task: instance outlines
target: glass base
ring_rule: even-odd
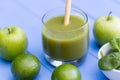
[[[79,66],[82,61],[83,60],[85,56],[84,56],[79,59],[77,59],[69,61],[61,61],[55,60],[51,58],[47,55],[45,55],[45,57],[49,64],[50,64],[55,67],[57,67],[63,64],[69,64],[67,63],[72,64],[76,66]]]

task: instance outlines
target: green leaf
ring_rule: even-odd
[[[109,42],[113,50],[116,50],[120,52],[120,38],[115,38],[113,39]]]
[[[105,56],[104,55],[102,51],[100,51],[100,52],[101,57]]]
[[[118,68],[120,65],[120,53],[118,52],[112,52],[110,53],[109,53],[101,58],[98,63],[99,68],[103,70],[110,70]]]
[[[120,70],[120,66],[115,69]]]

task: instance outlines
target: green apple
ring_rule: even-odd
[[[116,16],[102,16],[100,17],[95,21],[93,30],[94,36],[98,44],[101,46],[109,41],[114,38],[120,38],[120,18]]]
[[[9,26],[7,27],[6,27],[0,30],[0,56],[4,59],[10,61],[11,61],[20,54],[24,53],[26,51],[27,47],[27,42],[28,44],[27,38],[25,33],[21,28],[14,26]]]

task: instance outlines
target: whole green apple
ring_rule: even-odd
[[[9,26],[7,27],[6,27],[0,30],[0,56],[4,59],[10,61],[11,61],[20,54],[24,53],[26,51],[27,45],[27,41],[28,43],[26,35],[22,29],[18,27],[14,26]]]
[[[101,46],[109,41],[114,38],[120,38],[120,18],[116,16],[104,16],[100,17],[95,21],[93,30],[94,36],[98,44]]]

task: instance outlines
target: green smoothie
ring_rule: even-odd
[[[83,57],[87,50],[88,46],[89,32],[88,28],[88,24],[86,24],[86,21],[80,17],[79,16],[71,15],[70,18],[70,24],[68,26],[64,26],[64,16],[58,16],[50,19],[46,21],[45,25],[44,23],[42,38],[43,38],[43,47],[45,54],[53,59],[63,61],[69,61],[81,58],[82,57]]]

